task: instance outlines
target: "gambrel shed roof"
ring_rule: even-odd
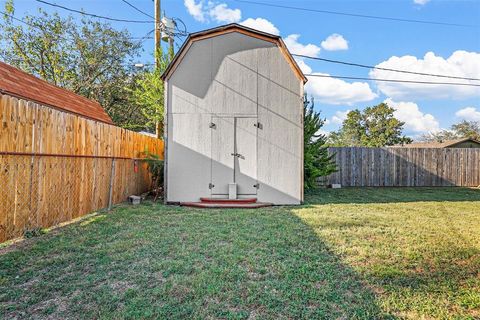
[[[307,79],[294,59],[280,36],[264,32],[235,23],[217,27],[190,34],[165,71],[161,76],[163,80],[167,80],[171,75],[186,53],[193,42],[229,33],[236,32],[250,36],[276,44],[280,50],[298,78],[305,83],[308,81]]]
[[[4,93],[21,98],[33,101],[62,111],[71,113],[91,119],[110,124],[114,124],[111,119],[99,103],[88,99],[82,96],[76,94],[68,90],[56,86],[7,64],[0,61],[0,93]]]

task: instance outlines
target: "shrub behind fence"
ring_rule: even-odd
[[[0,96],[0,242],[20,236],[29,230],[53,226],[108,206],[110,199],[112,204],[124,201],[128,195],[142,193],[150,188],[150,177],[145,163],[139,159],[145,150],[163,156],[163,141],[110,125],[80,117],[31,102],[5,95]]]
[[[338,172],[334,173],[328,177],[328,184],[340,184],[347,187],[351,186],[364,187],[395,186],[454,186],[475,187],[480,185],[480,149],[450,148],[375,148],[353,147],[336,147],[328,149],[330,154],[335,153],[335,158],[338,168]]]

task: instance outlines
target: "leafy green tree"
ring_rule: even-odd
[[[405,137],[402,133],[404,123],[394,117],[394,109],[390,107],[385,103],[380,103],[379,105],[368,107],[362,111],[357,109],[349,112],[340,129],[329,136],[329,144],[336,146],[358,146],[377,147],[388,146],[398,144],[407,144],[412,142],[412,139]]]
[[[465,138],[471,138],[476,140],[480,140],[480,121],[471,121],[463,120],[460,122],[452,125],[449,130],[442,130],[438,132],[430,133],[422,136],[420,140],[427,141],[435,141],[440,142],[448,140],[460,139]]]
[[[10,17],[15,14],[13,1],[9,0],[5,5],[5,13],[0,20],[0,57],[7,63],[61,87],[71,90],[76,93],[99,102],[117,125],[132,129],[142,129],[146,120],[137,105],[131,104],[129,88],[133,87],[136,81],[133,69],[133,59],[139,54],[141,47],[140,42],[133,42],[128,31],[124,30],[116,30],[109,24],[87,19],[75,20],[70,16],[63,18],[56,13],[50,14],[40,9],[38,15],[27,15],[22,18],[27,24],[20,24]]]
[[[325,120],[320,117],[320,112],[316,112],[314,109],[314,99],[308,100],[307,95],[305,95],[303,100],[304,104],[304,186],[306,191],[315,189],[318,185],[317,180],[319,177],[326,176],[336,171],[336,165],[333,159],[334,155],[329,155],[327,147],[325,146],[326,140],[326,136],[319,131],[323,127]]]
[[[157,51],[156,56],[157,66],[151,71],[146,71],[137,79],[135,88],[133,91],[133,103],[140,106],[140,109],[147,122],[148,129],[155,128],[156,136],[160,139],[163,135],[164,102],[164,84],[160,77],[167,67],[173,56],[173,52],[171,48],[168,54],[164,54],[161,49]]]
[[[455,132],[459,139],[460,138],[472,138],[478,140],[480,140],[480,121],[470,121],[464,120],[456,124],[452,125],[451,129]]]

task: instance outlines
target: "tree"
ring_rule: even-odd
[[[167,67],[173,56],[173,50],[171,47],[168,54],[164,54],[161,49],[156,52],[156,60],[158,64],[155,69],[143,73],[136,81],[136,87],[133,93],[133,103],[139,105],[142,113],[146,119],[148,128],[155,128],[155,131],[158,138],[162,138],[163,132],[164,104],[164,87],[163,82],[160,77]]]
[[[470,137],[478,140],[480,137],[480,121],[470,121],[464,120],[459,123],[452,125],[452,130],[457,133],[458,136],[468,138],[466,137]]]
[[[478,140],[480,140],[480,121],[470,121],[464,120],[459,123],[452,125],[451,128],[457,135],[460,138],[472,138]]]
[[[356,109],[348,113],[346,118],[343,122],[342,126],[337,132],[333,132],[329,137],[329,144],[337,146],[356,146],[379,147],[400,144],[412,143],[412,139],[405,137],[402,133],[404,123],[394,117],[394,109],[390,107],[385,103],[380,103],[379,105],[368,107],[362,111]]]
[[[326,140],[326,136],[319,131],[323,127],[325,120],[320,117],[320,112],[316,112],[314,109],[314,99],[308,100],[307,95],[305,95],[303,100],[304,104],[304,184],[305,190],[311,190],[317,187],[317,181],[318,177],[327,176],[336,171],[336,165],[333,159],[334,155],[329,155],[327,147],[325,146]]]
[[[91,20],[83,19],[77,22],[70,16],[63,18],[56,13],[50,14],[40,9],[37,16],[28,15],[22,18],[27,24],[17,24],[11,17],[14,13],[13,1],[6,1],[4,18],[0,21],[0,43],[2,47],[0,55],[5,62],[54,84],[99,102],[117,125],[132,129],[141,129],[146,121],[138,106],[131,103],[129,88],[135,85],[135,76],[133,72],[133,58],[139,54],[141,48],[140,43],[131,41],[129,32],[125,30],[120,31],[116,30],[109,24]]]
[[[480,121],[470,121],[464,120],[460,122],[452,125],[449,130],[442,130],[438,132],[430,133],[422,136],[420,140],[427,141],[435,141],[440,142],[448,140],[460,139],[465,138],[470,138],[480,140]]]

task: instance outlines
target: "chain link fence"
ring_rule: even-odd
[[[102,157],[23,155],[0,155],[0,242],[37,232],[41,228],[50,227],[82,216],[86,214],[109,206],[109,202],[113,204],[125,201],[129,195],[142,193],[150,189],[150,179],[147,164],[140,160],[120,158]]]

